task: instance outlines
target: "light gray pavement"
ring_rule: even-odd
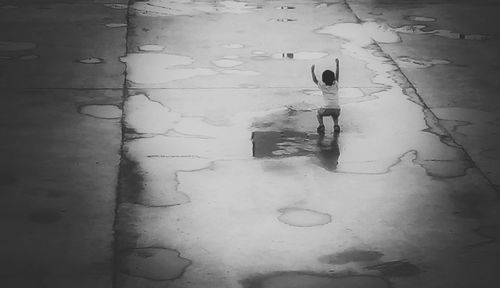
[[[500,220],[498,201],[498,117],[496,52],[499,46],[494,1],[473,3],[442,1],[320,1],[146,1],[116,2],[84,0],[70,3],[40,1],[0,2],[0,85],[4,102],[1,109],[2,150],[1,193],[2,224],[1,251],[2,287],[479,287],[498,287]],[[325,138],[316,135],[315,109],[322,99],[310,78],[309,67],[316,63],[318,73],[332,66],[336,56],[341,62],[342,133],[334,137],[329,124]]]
[[[125,54],[126,28],[106,27],[111,23],[126,23],[125,10],[117,10],[105,6],[103,1],[0,1],[0,84],[2,104],[0,108],[1,159],[0,182],[0,228],[0,286],[8,288],[29,287],[111,287],[113,270],[113,229],[116,189],[121,139],[121,110],[125,67],[118,58]],[[88,58],[101,58],[103,63],[89,64],[78,62]]]
[[[255,2],[176,2],[151,1],[131,2],[126,55],[128,95],[124,107],[124,137],[117,221],[117,287],[489,287],[497,285],[499,217],[497,195],[484,166],[478,166],[476,157],[443,119],[452,112],[456,100],[465,108],[470,105],[453,98],[454,93],[446,94],[448,100],[440,105],[432,85],[444,90],[435,82],[409,82],[405,72],[426,71],[454,65],[448,57],[397,58],[403,56],[415,57],[404,44],[406,38],[427,36],[426,41],[439,47],[441,37],[453,37],[454,27],[436,27],[434,32],[392,23],[412,24],[405,16],[428,16],[425,11],[405,12],[385,19],[383,12],[406,8],[392,2],[372,12],[372,2],[259,1]],[[342,133],[337,137],[331,135],[331,124],[324,139],[316,135],[315,109],[322,98],[310,80],[309,67],[315,63],[319,72],[332,66],[336,56],[341,62]],[[463,43],[483,42],[482,31],[464,31]],[[377,15],[368,20],[368,12]]]

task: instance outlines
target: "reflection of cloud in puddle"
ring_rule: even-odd
[[[287,59],[306,60],[313,60],[322,58],[328,56],[328,53],[318,52],[298,52],[296,53],[276,53],[271,56],[275,59]]]
[[[216,60],[212,61],[217,67],[226,68],[234,67],[240,65],[244,63],[240,61],[237,61],[228,59],[224,59],[222,60]]]
[[[0,41],[0,51],[17,51],[30,50],[36,48],[36,44],[29,42],[14,42],[4,41]]]
[[[115,119],[120,118],[122,113],[121,112],[120,108],[114,105],[85,105],[80,108],[80,113],[83,114],[96,118],[105,119]]]
[[[316,226],[325,225],[331,222],[332,218],[330,214],[323,213],[308,209],[296,208],[283,208],[278,211],[282,214],[278,217],[279,221],[291,226],[302,227],[311,227]]]
[[[125,126],[132,129],[138,133],[149,133],[153,134],[157,133],[159,134],[164,133],[171,129],[176,122],[178,122],[180,115],[171,111],[160,103],[151,100],[145,95],[140,94],[131,96],[126,100],[125,105],[124,112],[126,116],[125,119]]]
[[[400,67],[405,68],[428,68],[435,65],[440,65],[449,64],[450,62],[451,61],[437,59],[427,60],[419,60],[404,56],[402,57],[397,57],[396,61]]]
[[[87,58],[79,59],[78,62],[84,64],[99,64],[103,62],[103,59],[94,57],[89,57]]]
[[[158,52],[163,51],[164,47],[160,45],[156,45],[151,44],[147,45],[142,45],[138,47],[139,51],[152,52]]]
[[[148,1],[136,1],[132,6],[133,11],[138,15],[155,17],[156,16],[192,16],[204,13],[228,13],[241,14],[248,13],[255,7],[249,7],[246,2],[228,1],[222,1],[215,4],[204,2],[194,2],[187,0],[176,1],[170,0],[150,0]]]
[[[125,23],[109,23],[104,26],[111,28],[116,28],[125,27],[128,25]]]
[[[175,55],[155,53],[132,53],[124,57],[120,58],[122,62],[127,63],[127,80],[134,83],[147,84],[158,84],[176,80],[186,79],[198,76],[207,76],[217,74],[217,72],[211,69],[205,68],[196,68],[172,69],[172,67],[180,65],[187,65],[192,64],[194,60],[190,57]]]

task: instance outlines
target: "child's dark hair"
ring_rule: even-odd
[[[325,70],[322,74],[322,80],[325,84],[330,86],[331,85],[334,83],[335,79],[335,73],[333,71],[329,70]]]

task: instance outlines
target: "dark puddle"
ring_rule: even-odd
[[[150,247],[146,248],[129,249],[121,252],[119,256],[119,270],[123,273],[129,276],[142,278],[155,281],[161,281],[172,280],[180,278],[191,263],[191,261],[185,258],[181,257],[179,252],[175,250],[165,248]]]
[[[380,259],[383,255],[383,253],[377,251],[363,250],[350,250],[334,254],[322,256],[318,260],[323,263],[338,265],[345,264],[352,262],[367,262],[376,261]]]
[[[340,150],[338,142],[339,134],[327,135],[308,134],[303,132],[289,131],[257,131],[252,133],[253,157],[260,158],[277,158],[303,156],[316,156],[315,163],[329,171],[333,171],[337,168],[340,155]]]
[[[345,276],[340,277],[332,275],[306,271],[283,271],[263,275],[259,275],[240,281],[244,288],[330,288],[334,287],[351,288],[357,287],[384,288],[389,288],[390,284],[387,280],[377,277],[365,275]]]
[[[46,209],[47,210],[42,210],[35,212],[31,213],[28,215],[28,219],[32,222],[34,222],[40,224],[50,224],[58,222],[62,218],[63,214],[62,212],[58,210]]]
[[[369,270],[376,270],[380,272],[383,276],[388,277],[410,277],[415,276],[421,273],[422,271],[420,268],[406,261],[391,261],[366,267],[365,268]]]

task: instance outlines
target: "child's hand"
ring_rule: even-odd
[[[339,59],[337,57],[335,60],[336,64],[339,64]]]
[[[314,71],[315,67],[315,65],[312,65],[311,67],[311,71]]]

